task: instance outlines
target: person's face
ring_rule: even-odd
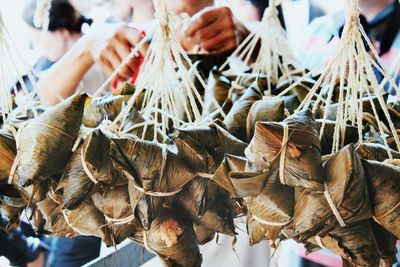
[[[167,1],[168,6],[169,10],[177,14],[186,13],[190,15],[188,16],[192,16],[204,8],[208,6],[209,6],[213,5],[214,1],[212,0],[174,0],[172,1]]]
[[[53,32],[49,31],[45,31],[37,29],[31,28],[31,31],[33,39],[32,41],[35,49],[38,50],[39,54],[44,57],[51,61],[56,61],[60,58],[67,52],[68,48],[68,32],[63,30],[58,30]]]

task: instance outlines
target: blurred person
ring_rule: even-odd
[[[187,22],[183,24],[178,36],[183,47],[186,51],[197,50],[201,50],[206,51],[211,54],[220,55],[232,52],[249,33],[249,31],[234,15],[232,11],[229,7],[221,6],[214,6],[214,0],[178,0],[167,2],[171,11],[177,14],[186,14],[191,18]]]
[[[82,35],[82,26],[86,24],[90,25],[92,21],[79,13],[67,0],[53,0],[51,6],[49,13],[49,17],[50,23],[47,31],[37,28],[34,24],[34,18],[36,7],[36,1],[30,0],[23,10],[23,20],[29,27],[30,34],[32,35],[32,43],[33,47],[38,53],[41,56],[35,65],[35,70],[41,71],[48,68],[65,54]]]
[[[400,4],[398,0],[359,0],[359,6],[361,11],[360,20],[368,36],[371,40],[379,55],[387,68],[391,67],[400,51]],[[310,26],[309,32],[311,36],[304,50],[303,58],[306,58],[307,67],[311,69],[317,66],[331,55],[341,35],[345,21],[345,16],[344,12],[340,12],[330,16],[326,16],[315,20]],[[381,80],[381,75],[376,71],[378,79]],[[320,53],[315,53],[315,51],[320,51]],[[392,90],[391,94],[396,94]]]
[[[253,1],[245,0],[219,0],[219,5],[223,5],[227,6],[232,9],[232,10],[234,14],[237,18],[239,20],[246,25],[246,26],[251,28],[251,24],[260,21],[262,16],[260,16],[260,14],[257,8],[252,2]]]
[[[8,231],[4,230],[7,228],[8,221],[0,215],[0,256],[6,257],[10,262],[10,266],[24,266],[28,264],[32,265],[37,262],[41,267],[42,263],[40,259],[41,253],[47,251],[48,246],[38,238],[30,236],[28,237],[23,234],[20,228],[16,229],[12,229]]]
[[[109,76],[116,69],[128,55],[133,47],[143,38],[143,32],[137,29],[130,24],[119,23],[99,25],[94,27],[77,42],[41,79],[38,86],[39,95],[50,104],[55,104],[76,92],[81,81],[88,70],[97,65]],[[184,49],[188,51],[199,48],[216,55],[227,54],[234,50],[237,46],[249,33],[248,29],[235,18],[231,10],[227,7],[219,7],[213,6],[214,0],[177,0],[167,2],[171,11],[178,14],[186,14],[191,18],[181,29],[179,38]],[[137,67],[138,59],[136,57],[118,72],[115,79],[122,82],[126,81],[132,77]],[[146,30],[146,26],[140,29]],[[94,93],[89,89],[87,92]],[[134,9],[139,7],[134,5]],[[144,54],[145,50],[140,52]]]
[[[83,34],[82,29],[85,25],[89,25],[93,22],[78,12],[68,0],[52,0],[49,12],[49,25],[47,30],[35,27],[34,22],[34,16],[37,1],[32,0],[27,3],[23,12],[23,19],[28,26],[33,37],[32,44],[34,49],[37,50],[40,56],[33,68],[36,73],[40,76],[56,62],[67,53],[68,50],[80,39]],[[65,266],[67,267],[80,266],[98,257],[100,252],[101,239],[93,237],[84,237],[82,236],[71,239],[65,238],[50,238],[51,247],[49,255],[49,266]],[[100,69],[93,69],[85,73],[80,85],[90,90],[90,88],[96,89],[105,78],[105,76]]]

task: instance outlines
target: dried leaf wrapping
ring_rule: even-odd
[[[93,182],[87,175],[85,171],[82,166],[82,145],[74,152],[65,168],[58,185],[56,192],[62,196],[62,203],[63,207],[67,209],[72,210],[76,208],[92,193],[94,186]]]
[[[276,240],[281,229],[291,222],[294,210],[294,193],[293,188],[280,184],[276,171],[267,178],[266,183],[260,194],[254,197],[245,198],[245,204],[247,208],[249,217],[248,221],[252,219],[264,225],[263,226],[264,237],[268,240]]]
[[[324,175],[320,150],[320,144],[317,126],[310,110],[306,110],[297,113],[285,119],[283,123],[288,126],[288,140],[286,150],[282,152],[284,129],[282,123],[268,122],[257,122],[254,137],[245,151],[246,156],[250,163],[256,171],[263,171],[269,169],[272,171],[279,167],[278,163],[282,163],[279,157],[281,153],[285,153],[284,163],[283,161],[284,171],[283,179],[285,184],[295,187],[300,186],[317,190],[323,190],[323,181]]]
[[[149,125],[145,123],[145,120],[140,112],[136,109],[132,107],[128,115],[122,122],[122,127],[126,135],[131,135],[138,138],[146,140],[153,141],[154,139],[154,129],[153,125]],[[161,143],[167,143],[168,139],[160,133],[158,131],[156,135],[156,140]]]
[[[23,208],[23,207],[27,206],[28,202],[22,197],[21,196],[20,192],[12,185],[6,184],[1,184],[0,182],[0,202],[2,203],[10,206]]]
[[[114,160],[124,167],[130,172],[132,177],[139,187],[145,191],[154,192],[161,192],[165,193],[178,191],[186,184],[194,178],[195,174],[180,157],[173,152],[165,145],[161,145],[156,143],[143,140],[123,139],[111,139],[116,148],[117,152],[113,154]]]
[[[5,230],[7,231],[10,229],[14,228],[14,229],[19,227],[20,223],[20,218],[22,210],[22,208],[14,207],[7,205],[3,203],[0,203],[0,212],[3,218],[7,219],[8,221],[8,223]]]
[[[12,166],[17,152],[16,150],[16,146],[14,138],[6,133],[0,132],[0,182],[7,182],[10,172]]]
[[[381,162],[389,158],[388,151],[389,150],[394,159],[400,159],[400,153],[390,149],[384,146],[380,144],[374,143],[363,143],[358,146],[356,150],[357,152],[363,159],[370,160],[380,161]]]
[[[112,96],[106,95],[108,96],[103,96],[98,98],[92,99],[91,103],[85,108],[82,123],[87,127],[96,128],[105,118],[111,121],[115,119],[122,109],[124,102],[124,96]]]
[[[205,227],[210,230],[228,235],[235,235],[235,229],[233,221],[233,208],[231,205],[229,195],[220,188],[211,180],[203,178],[196,178],[186,185],[182,192],[178,194],[175,201],[182,210],[197,224]]]
[[[290,114],[294,114],[297,109],[300,105],[300,102],[297,96],[295,95],[286,95],[281,97],[284,102],[284,107]]]
[[[196,127],[184,129],[179,129],[175,131],[175,139],[181,139],[184,143],[188,136],[195,141],[203,147],[213,158],[216,164],[220,164],[224,158],[225,154],[228,154],[240,156],[244,155],[244,149],[246,148],[247,144],[233,136],[226,130],[220,126],[214,123],[207,127]]]
[[[46,233],[56,237],[68,237],[74,235],[74,231],[69,226],[65,220],[62,211],[62,205],[55,203],[51,198],[47,198],[42,201],[36,204],[41,215],[45,221],[45,224],[43,225],[43,229],[35,229],[40,233]]]
[[[18,165],[17,172],[20,184],[24,186],[46,179],[53,175],[61,173],[68,161],[74,144],[77,138],[82,121],[84,105],[87,94],[77,94],[49,109],[38,117],[31,120],[21,129],[19,142],[18,155]]]
[[[325,122],[323,134],[321,140],[321,149],[322,155],[326,155],[331,153],[332,151],[333,138],[335,130],[336,122],[326,120]],[[357,142],[359,138],[358,134],[358,130],[357,128],[353,126],[347,125],[346,128],[345,137],[343,141],[343,146],[345,146],[352,143],[356,143]],[[319,131],[319,133],[323,123],[323,120],[316,120],[318,127]]]
[[[247,117],[252,105],[258,100],[262,99],[262,95],[257,85],[258,81],[257,81],[251,86],[250,86],[240,98],[240,99],[234,102],[232,107],[230,111],[226,116],[224,120],[224,124],[225,124],[229,133],[243,141],[247,141],[246,130]]]
[[[127,185],[121,185],[111,189],[109,189],[103,192],[98,192],[92,195],[91,198],[95,207],[104,214],[107,224],[108,230],[113,245],[119,244],[132,234],[136,228],[133,222],[133,212],[132,208],[130,204],[129,194]],[[105,243],[111,243],[110,241]]]
[[[45,199],[46,198],[46,194],[49,190],[49,182],[47,181],[43,181],[26,187],[23,187],[17,183],[15,185],[14,183],[14,188],[18,191],[19,191],[21,198],[27,203],[36,203],[41,201]]]
[[[117,173],[113,165],[111,158],[111,142],[110,138],[105,135],[101,130],[95,130],[89,135],[85,141],[82,146],[82,157],[81,159],[87,168],[89,173],[101,184],[107,186],[113,185],[117,178]]]
[[[164,212],[157,220],[153,222],[151,227],[147,234],[147,246],[152,250],[157,253],[157,255],[163,259],[167,265],[166,266],[182,266],[188,267],[201,266],[202,261],[202,257],[199,251],[198,243],[192,225],[186,222],[169,210]]]
[[[214,239],[216,233],[212,230],[207,228],[207,227],[200,225],[194,224],[193,227],[195,233],[198,241],[200,245],[203,245],[209,242]]]
[[[348,145],[342,149],[327,161],[325,166],[326,172],[326,178],[325,183],[326,189],[330,196],[339,214],[346,224],[355,222],[370,218],[372,218],[372,212],[368,190],[367,178],[366,178],[361,160],[357,153],[356,153],[353,145]]]
[[[214,174],[212,180],[222,188],[229,192],[235,197],[240,197],[257,196],[261,191],[264,185],[266,179],[269,173],[246,171],[247,162],[246,158],[236,156],[228,154],[226,154],[224,159]]]
[[[247,117],[246,129],[247,141],[250,141],[254,134],[255,123],[259,121],[271,121],[276,122],[284,120],[284,102],[282,99],[274,97],[265,97],[261,100],[258,100],[252,105]]]
[[[115,153],[113,155],[114,161],[124,169],[123,174],[130,180],[131,190],[130,188],[131,199],[135,199],[136,206],[131,206],[134,210],[138,209],[139,217],[146,231],[168,197],[177,194],[189,182],[197,175],[190,169],[182,159],[170,150],[166,146],[147,141],[126,139],[112,139],[114,146]]]
[[[250,245],[254,245],[259,243],[264,240],[275,240],[279,237],[281,230],[282,227],[278,226],[274,226],[263,224],[253,219],[252,216],[248,216],[247,219],[247,232],[249,236],[249,239]]]
[[[96,236],[105,240],[108,234],[106,227],[106,222],[103,214],[97,209],[95,207],[90,199],[88,199],[83,202],[75,209],[71,211],[69,210],[64,210],[65,216],[66,221],[71,228],[78,233],[82,235]]]
[[[334,216],[325,197],[324,192],[320,191],[315,191],[300,187],[296,187],[295,190],[295,202],[293,220],[293,227],[295,239],[300,242],[304,242],[321,231],[328,223],[329,225],[329,220],[336,220],[330,216]]]
[[[365,171],[369,185],[369,191],[371,196],[372,204],[374,211],[374,218],[387,230],[400,239],[400,172],[400,168],[398,167],[375,161],[363,161]]]
[[[370,267],[379,266],[380,258],[378,253],[378,249],[374,234],[371,225],[371,221],[367,220],[360,222],[336,229],[320,240],[323,246],[333,251],[347,261],[351,263],[354,267],[363,266],[368,266]]]
[[[384,228],[376,222],[372,222],[372,229],[374,233],[375,238],[377,242],[379,255],[380,255],[380,262],[379,266],[382,267],[389,267],[394,265],[397,261],[396,254],[397,254],[397,250],[396,246],[397,238]]]
[[[210,72],[207,82],[207,87],[205,88],[204,99],[204,109],[208,111],[208,114],[211,114],[219,108],[213,103],[217,102],[221,107],[228,97],[229,91],[231,87],[230,81],[215,69]]]
[[[214,159],[207,151],[204,147],[188,135],[184,134],[180,134],[173,139],[176,145],[178,151],[178,155],[190,166],[192,170],[197,171],[212,173],[215,171],[216,165]]]

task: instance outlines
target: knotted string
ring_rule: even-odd
[[[312,107],[312,110],[315,114],[321,107],[325,110],[322,126],[320,130],[320,138],[322,138],[325,129],[326,119],[332,105],[334,92],[339,92],[339,99],[337,105],[336,125],[334,132],[332,148],[332,154],[337,152],[344,144],[347,122],[349,121],[358,128],[359,143],[363,143],[363,101],[369,100],[375,118],[377,122],[382,121],[377,111],[376,105],[372,98],[373,94],[377,97],[380,109],[382,110],[398,149],[400,152],[400,141],[389,113],[374,71],[372,67],[379,71],[388,81],[398,93],[399,89],[386,69],[376,50],[368,38],[362,27],[359,19],[360,11],[357,0],[346,0],[346,21],[341,39],[338,45],[338,49],[332,58],[327,62],[315,69],[282,92],[280,96],[289,92],[309,76],[318,74],[318,71],[322,69],[322,74],[299,107],[296,111],[304,110]],[[381,123],[377,123],[379,133],[383,140],[387,149],[389,157],[393,158],[386,140],[385,130]],[[365,50],[364,41],[366,42],[370,49],[372,56]],[[337,84],[339,80],[339,88],[337,89]],[[327,90],[321,90],[322,87]]]
[[[287,124],[283,122],[278,123],[283,127],[283,135],[281,151],[280,155],[279,168],[279,176],[280,182],[284,185],[286,184],[285,181],[284,175],[285,167],[286,154],[288,142],[289,140],[289,128]]]
[[[327,188],[324,192],[324,195],[333,213],[340,225],[342,227],[346,226],[346,224],[341,216],[334,203],[333,200],[330,195],[328,191],[328,189]]]
[[[279,227],[282,227],[288,224],[293,220],[291,219],[287,222],[281,222],[283,223],[277,222],[267,221],[263,219],[262,219],[259,217],[252,214],[251,217],[256,221],[264,225]]]
[[[277,2],[273,0],[265,11],[261,22],[260,26],[249,34],[220,68],[219,71],[223,71],[229,64],[233,70],[237,60],[241,60],[247,68],[251,68],[252,74],[261,73],[267,75],[267,94],[272,94],[272,85],[276,85],[281,77],[293,81],[293,75],[291,65],[298,69],[302,69],[300,62],[294,56],[289,46],[289,42],[287,38],[286,33],[280,22],[278,15]],[[250,62],[258,44],[261,44],[260,49],[254,63]],[[241,84],[243,80],[243,76],[238,73],[234,84]]]

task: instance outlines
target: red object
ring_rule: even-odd
[[[137,67],[130,80],[129,78],[129,83],[134,84],[140,72],[140,70],[144,60],[144,55],[143,57],[142,53],[138,52],[138,63]],[[111,84],[113,90],[117,89],[119,82],[117,79],[113,79],[112,83]],[[143,39],[146,35],[145,31],[134,28],[140,33],[140,35]]]

